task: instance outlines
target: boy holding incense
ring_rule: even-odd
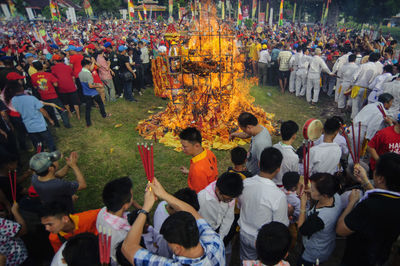
[[[244,148],[240,147],[235,147],[235,148],[231,150],[231,161],[233,165],[233,167],[229,167],[227,171],[231,173],[235,173],[239,174],[242,178],[244,180],[245,178],[253,176],[251,172],[248,171],[246,166],[247,158],[247,152]]]
[[[133,205],[136,209],[141,209],[141,206],[133,199],[132,182],[129,177],[123,177],[111,181],[106,184],[103,190],[102,196],[105,206],[100,211],[97,217],[96,223],[96,227],[99,232],[102,231],[107,233],[111,232],[112,236],[111,251],[111,258],[115,258],[115,249],[118,243],[124,240],[131,227],[128,221],[128,209]]]
[[[333,141],[341,128],[340,122],[335,118],[328,118],[324,125],[324,135],[323,142],[317,146],[313,146],[310,150],[309,163],[309,171],[310,175],[317,173],[328,173],[333,174],[339,170],[339,167],[338,167],[342,153],[340,146]]]
[[[206,187],[212,182],[216,180],[218,176],[217,160],[213,152],[202,147],[202,137],[200,131],[195,128],[190,127],[183,130],[179,135],[181,144],[182,144],[182,149],[185,154],[192,156],[189,169],[183,166],[180,167],[181,172],[188,175],[188,184],[189,188],[194,190],[197,193]]]

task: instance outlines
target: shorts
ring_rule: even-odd
[[[289,79],[290,75],[290,71],[279,71],[279,79]]]
[[[69,93],[59,93],[59,97],[64,105],[80,105],[80,102],[79,97],[77,91]]]

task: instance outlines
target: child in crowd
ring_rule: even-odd
[[[235,173],[239,174],[242,178],[244,180],[245,178],[253,176],[247,169],[246,167],[247,157],[247,153],[245,149],[241,147],[235,147],[235,148],[231,150],[231,162],[233,163],[233,167],[229,167],[227,172]]]
[[[282,123],[281,128],[281,133],[282,141],[272,146],[279,150],[282,154],[283,158],[280,170],[277,174],[273,180],[280,188],[282,185],[282,179],[283,175],[287,172],[298,172],[299,162],[299,158],[295,151],[295,150],[292,146],[293,142],[296,140],[297,134],[299,127],[296,122],[290,120]]]
[[[289,225],[289,229],[292,239],[291,249],[295,246],[297,238],[298,232],[297,225],[296,223],[300,214],[300,200],[299,196],[302,186],[299,182],[301,176],[296,172],[288,172],[283,175],[282,181],[283,185],[282,190],[286,195],[288,206],[288,214],[290,223]]]
[[[290,264],[284,260],[287,256],[291,241],[291,237],[288,228],[284,224],[277,222],[272,222],[262,226],[258,233],[256,241],[256,248],[258,256],[259,261],[243,261],[243,266],[290,266]]]

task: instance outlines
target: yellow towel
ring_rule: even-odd
[[[361,88],[360,86],[353,85],[355,86],[352,87],[351,98],[356,98]]]
[[[340,94],[342,89],[342,86],[340,86],[338,90],[338,94]]]

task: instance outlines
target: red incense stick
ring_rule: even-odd
[[[154,177],[154,156],[153,145],[151,145],[150,156],[150,170],[151,168],[150,182],[152,182]]]
[[[103,227],[99,226],[98,235],[99,252],[100,258],[100,262],[102,265],[104,260],[103,255],[103,250],[102,235],[102,228]]]
[[[109,264],[110,260],[111,243],[112,236],[111,231],[111,230],[110,228],[108,234],[107,250],[106,262],[104,263]]]
[[[14,170],[14,178],[12,178],[12,176],[11,171],[8,172],[10,185],[12,198],[14,203],[16,202],[16,170]]]
[[[354,125],[353,123],[351,124],[352,132],[353,147],[354,159],[356,159],[352,162],[354,162],[354,164],[358,163],[357,161],[356,146],[356,142],[354,129]]]
[[[351,144],[349,140],[348,135],[345,130],[346,129],[342,129],[343,135],[345,138],[347,146],[349,150],[349,152],[352,158],[353,162],[355,161],[355,158],[351,148]]]
[[[361,143],[361,120],[359,123],[358,138],[358,145],[357,158],[357,162],[359,163],[361,155],[361,145],[360,147]]]

